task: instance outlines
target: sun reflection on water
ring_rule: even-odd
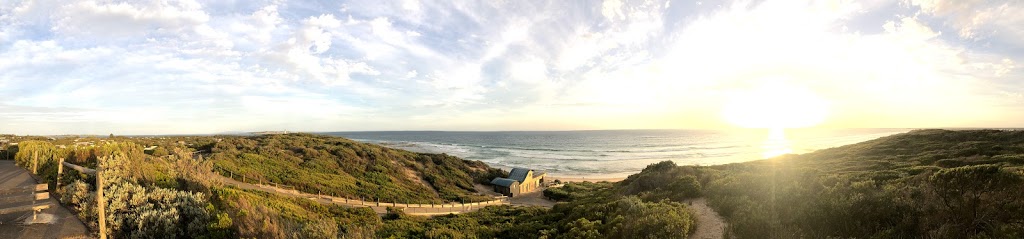
[[[768,136],[762,144],[762,156],[765,158],[770,158],[786,154],[793,153],[791,142],[786,138],[785,133],[783,128],[774,128],[769,130]]]

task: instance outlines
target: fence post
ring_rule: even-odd
[[[63,165],[64,159],[62,158],[59,159],[58,167],[58,171],[56,183],[55,190],[60,187],[63,170]]]
[[[33,173],[34,174],[38,175],[37,172],[38,151],[33,151],[33,165],[32,169]]]
[[[100,157],[97,163],[97,169],[96,173],[97,181],[97,204],[99,228],[99,233],[100,239],[107,239],[106,232],[105,207],[105,202],[103,192],[103,176],[102,178],[103,170],[103,163],[106,157]]]

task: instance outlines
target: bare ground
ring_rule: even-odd
[[[543,190],[546,188],[541,188],[533,192],[522,194],[518,196],[510,198],[510,202],[512,205],[529,206],[539,206],[549,208],[553,207],[556,203],[554,201],[546,199],[543,195]]]
[[[474,184],[474,187],[478,192],[488,196],[500,196],[502,195],[498,193],[493,190],[492,186],[489,186],[481,184]]]
[[[698,198],[685,201],[687,203],[697,219],[697,224],[694,233],[689,237],[693,239],[714,239],[723,238],[725,229],[727,225],[722,217],[709,206],[705,198]]]
[[[417,183],[431,190],[431,192],[436,196],[440,196],[439,192],[422,177],[415,171],[407,167],[405,167],[403,171],[404,175],[412,181]]]

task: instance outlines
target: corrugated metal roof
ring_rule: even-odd
[[[496,178],[491,181],[491,184],[506,187],[510,187],[513,185],[518,183],[518,181],[512,179],[504,178]]]
[[[528,174],[531,170],[522,168],[514,168],[510,171],[509,176],[509,178],[512,179],[519,181],[520,183],[525,182],[525,180]]]

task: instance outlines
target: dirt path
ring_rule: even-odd
[[[697,224],[693,234],[689,237],[692,239],[714,239],[723,238],[726,225],[727,225],[723,218],[708,205],[706,198],[699,198],[685,201],[697,218]]]
[[[549,200],[543,196],[543,190],[546,188],[541,188],[532,192],[522,194],[518,196],[510,198],[509,200],[512,205],[521,206],[539,206],[549,208],[553,207],[555,205],[555,201]]]
[[[380,214],[386,213],[386,208],[391,207],[402,208],[406,214],[430,216],[439,215],[456,214],[475,211],[486,206],[508,204],[508,200],[500,200],[478,203],[472,203],[460,204],[456,203],[440,204],[407,204],[391,202],[377,202],[363,201],[330,196],[305,193],[295,190],[287,189],[266,185],[252,184],[235,180],[216,173],[210,173],[217,179],[227,185],[232,185],[244,189],[259,190],[285,196],[289,196],[305,198],[326,204],[335,204],[350,207],[368,207]]]

